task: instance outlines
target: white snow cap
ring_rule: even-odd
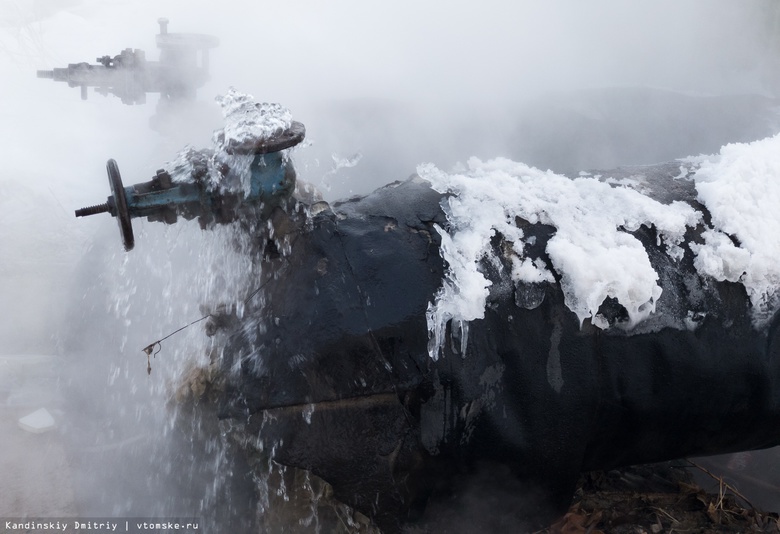
[[[630,328],[653,313],[662,289],[642,243],[629,233],[643,225],[654,226],[670,257],[679,261],[685,251],[680,247],[686,228],[702,222],[702,214],[684,202],[660,203],[621,183],[616,187],[585,174],[573,179],[502,158],[487,161],[471,158],[466,167],[447,174],[429,163],[418,167],[417,172],[437,191],[448,195],[442,204],[450,225],[445,229],[436,227],[442,237],[441,253],[448,267],[444,281],[426,315],[431,338],[430,355],[436,359],[442,346],[446,324],[450,321],[461,333],[461,346],[465,348],[468,322],[483,317],[491,283],[480,271],[480,262],[496,260],[489,240],[498,232],[512,245],[512,280],[529,283],[554,282],[553,274],[544,266],[523,256],[524,235],[515,223],[516,217],[557,228],[545,249],[560,280],[566,304],[582,321],[589,317],[595,326],[607,327],[596,312],[607,297],[615,298],[628,312]],[[710,210],[713,228],[703,232],[704,245],[690,244],[698,273],[718,279],[744,283],[754,309],[754,321],[758,327],[772,317],[780,304],[780,135],[748,144],[727,144],[718,155],[690,159],[700,167],[694,175],[699,200]]]
[[[701,165],[694,176],[698,198],[708,209],[712,217],[713,229],[704,233],[705,245],[691,244],[691,249],[696,253],[695,266],[699,272],[717,279],[743,283],[753,305],[754,321],[759,326],[769,321],[780,306],[780,135],[749,143],[730,144],[723,147],[718,155],[694,159]]]
[[[223,150],[230,144],[239,145],[252,140],[267,139],[290,128],[292,124],[292,113],[279,103],[257,103],[252,95],[242,93],[231,87],[225,96],[217,96],[216,100],[221,107],[225,123],[223,130],[215,132],[215,144],[217,148]],[[224,138],[220,139],[222,133],[224,134]]]
[[[441,252],[448,265],[447,278],[428,311],[428,326],[433,338],[441,341],[447,321],[454,319],[457,324],[483,317],[490,283],[478,269],[479,262],[494,255],[489,240],[498,231],[510,242],[515,254],[511,276],[513,280],[534,283],[555,280],[546,268],[523,257],[523,232],[515,224],[516,216],[533,223],[553,225],[557,230],[547,245],[547,253],[560,276],[566,304],[580,319],[593,318],[606,297],[616,298],[627,310],[632,324],[640,321],[652,312],[661,293],[658,278],[640,241],[626,231],[636,230],[642,225],[655,226],[661,237],[677,255],[687,225],[696,225],[701,215],[684,202],[665,205],[626,187],[615,187],[591,177],[570,178],[502,158],[484,162],[473,157],[464,172],[446,173],[429,164],[418,167],[418,174],[429,182],[436,191],[448,194],[444,207],[450,226],[448,231],[437,228],[442,237]],[[431,357],[437,358],[439,347],[432,343]]]
[[[214,99],[220,105],[225,122],[224,128],[215,131],[212,138],[213,155],[188,146],[181,150],[172,161],[167,163],[165,167],[175,182],[191,182],[196,164],[204,174],[209,188],[233,191],[242,191],[247,195],[251,188],[249,167],[255,156],[250,154],[232,154],[230,148],[251,142],[266,140],[290,128],[293,122],[291,112],[281,104],[273,103],[257,103],[252,95],[243,93],[231,87],[225,96],[218,96]],[[220,170],[222,163],[227,163],[231,170],[227,177],[223,176]]]

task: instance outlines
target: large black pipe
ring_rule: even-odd
[[[618,325],[625,313],[617,302],[605,302],[601,311],[614,325],[603,331],[586,320],[583,326],[565,304],[558,282],[535,288],[514,283],[495,265],[482,265],[493,284],[484,319],[471,321],[466,354],[460,354],[458,341],[447,342],[439,360],[429,358],[426,311],[446,273],[434,224],[448,224],[440,207],[441,196],[418,178],[385,187],[366,197],[334,205],[312,217],[279,215],[291,252],[280,255],[276,246],[266,246],[263,273],[277,273],[266,281],[261,299],[231,331],[224,352],[223,370],[228,378],[221,414],[244,424],[243,432],[274,446],[275,461],[312,471],[331,484],[337,497],[370,517],[387,533],[424,512],[426,500],[451,480],[460,480],[497,466],[509,470],[518,487],[516,506],[493,513],[513,513],[528,521],[517,530],[543,525],[565,511],[580,471],[773,446],[780,443],[780,318],[759,329],[752,324],[749,300],[741,284],[716,281],[697,274],[689,246],[680,262],[670,259],[659,246],[653,229],[643,227],[633,234],[643,243],[664,291],[654,320],[632,332]],[[526,236],[537,236],[528,254],[546,261],[545,246],[555,228],[522,223]],[[680,172],[678,164],[646,169],[648,177],[661,185]],[[692,187],[680,187],[659,189],[693,204]],[[702,226],[688,231],[686,242],[700,241]]]

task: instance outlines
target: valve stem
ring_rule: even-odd
[[[81,217],[93,215],[110,211],[110,207],[108,203],[104,203],[99,205],[91,206],[79,209],[75,211],[75,217]]]

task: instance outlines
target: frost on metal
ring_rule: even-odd
[[[216,102],[220,105],[226,126],[215,131],[212,137],[212,147],[208,149],[198,150],[188,145],[178,153],[174,160],[165,166],[175,182],[190,182],[194,179],[203,181],[210,190],[231,191],[243,191],[246,195],[250,190],[250,166],[255,155],[249,154],[233,154],[233,148],[255,142],[269,139],[280,134],[292,126],[292,114],[286,107],[276,103],[257,103],[253,96],[230,88],[226,95],[216,97]]]
[[[780,211],[780,135],[749,143],[735,143],[724,146],[718,154],[697,159],[700,165],[694,176],[699,201],[706,206],[712,217],[712,229],[704,232],[704,245],[690,244],[696,255],[694,266],[699,272],[721,281],[725,280],[743,283],[752,303],[754,324],[759,327],[767,323],[780,308]]]
[[[553,267],[560,276],[566,304],[583,322],[588,317],[598,326],[597,310],[607,297],[616,298],[626,309],[632,326],[652,313],[661,294],[658,277],[641,242],[629,233],[643,225],[654,226],[670,251],[678,251],[687,226],[695,225],[702,216],[686,203],[663,204],[627,187],[614,187],[593,177],[570,178],[502,158],[486,161],[472,158],[461,172],[446,173],[431,165],[421,165],[417,171],[435,190],[446,194],[443,207],[449,222],[449,229],[437,228],[442,237],[441,253],[448,266],[442,287],[429,307],[427,317],[431,339],[430,356],[436,358],[442,345],[446,324],[451,321],[461,335],[461,344],[465,349],[468,322],[483,317],[490,283],[480,271],[479,263],[495,261],[491,238],[498,232],[512,247],[512,281],[534,284],[554,281],[553,275],[544,265],[524,257],[525,236],[515,223],[516,218],[554,226],[557,230],[546,246]]]
[[[704,221],[703,214],[684,202],[661,203],[642,193],[641,184],[611,183],[583,173],[574,179],[501,158],[485,162],[472,157],[467,166],[447,174],[432,165],[420,165],[417,172],[437,191],[447,195],[442,205],[449,223],[446,229],[436,227],[442,237],[441,253],[447,265],[445,278],[427,312],[431,358],[438,358],[448,322],[465,349],[469,321],[483,318],[491,282],[479,271],[481,262],[497,262],[490,241],[494,235],[501,234],[511,250],[511,279],[531,285],[555,281],[547,266],[523,256],[526,238],[515,223],[517,217],[532,223],[542,223],[557,228],[545,247],[554,271],[559,275],[566,305],[583,321],[589,318],[596,327],[605,328],[609,326],[596,312],[607,297],[615,298],[629,313],[629,330],[653,314],[662,295],[658,273],[653,269],[643,244],[630,233],[643,225],[655,228],[667,254],[675,261],[682,257],[685,230]],[[725,145],[717,155],[684,159],[679,179],[693,179],[698,197],[711,216],[711,223],[702,234],[703,243],[686,243],[694,255],[694,265],[700,275],[743,284],[751,301],[754,325],[761,329],[780,308],[780,192],[780,135],[751,143]]]
[[[222,176],[217,170],[219,167],[215,164],[213,151],[205,150],[198,150],[191,146],[187,146],[179,151],[174,159],[166,164],[166,170],[171,176],[173,181],[178,183],[187,182],[191,182],[195,179],[204,181],[208,185],[210,189],[216,188],[222,181]]]
[[[251,95],[245,94],[230,88],[226,95],[217,97],[216,100],[221,107],[226,126],[214,134],[214,143],[217,150],[227,152],[231,146],[243,145],[253,140],[268,139],[290,128],[292,124],[292,115],[290,111],[279,103],[257,103]]]

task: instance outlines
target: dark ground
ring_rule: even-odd
[[[742,477],[733,485],[728,480],[733,478],[734,472],[728,469],[717,473],[704,466],[702,461],[690,462],[684,460],[587,474],[581,478],[574,501],[567,514],[558,522],[537,534],[644,534],[673,533],[684,534],[737,533],[780,533],[780,519],[777,513],[762,511],[754,506],[737,487],[746,481]],[[710,488],[714,484],[715,490],[706,491],[704,487]],[[703,476],[693,475],[696,471]]]

